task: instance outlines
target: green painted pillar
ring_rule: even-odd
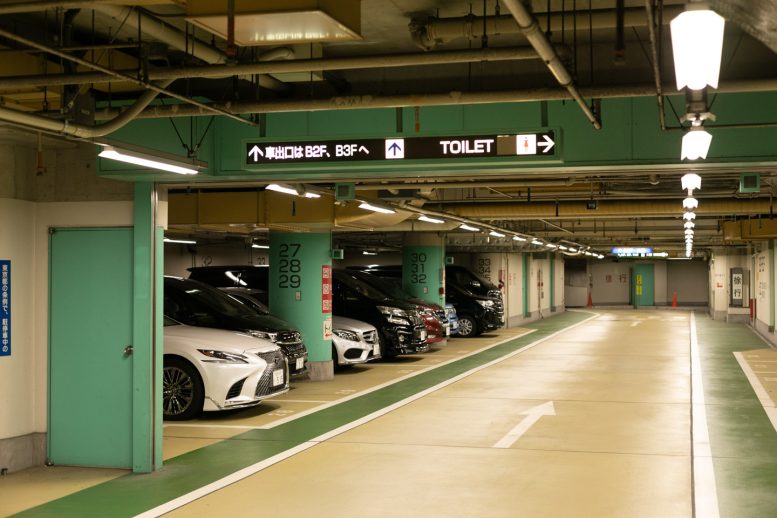
[[[403,289],[415,297],[444,307],[445,303],[444,287],[445,257],[444,237],[436,233],[408,233],[405,238],[403,246]]]
[[[528,253],[522,253],[522,275],[523,279],[522,286],[522,298],[523,314],[524,318],[528,318],[532,315],[529,306],[529,292],[530,288],[529,284],[530,274],[530,263],[529,261],[530,257]]]
[[[555,301],[555,254],[552,252],[548,252],[549,264],[549,291],[550,295],[549,302],[551,312],[556,312]]]
[[[269,300],[271,313],[289,322],[301,332],[308,352],[308,372],[311,380],[328,380],[334,377],[334,369],[332,360],[331,321],[331,233],[294,233],[270,232],[270,273]]]
[[[775,298],[775,240],[769,240],[769,289],[770,309],[769,332],[774,332],[775,328],[775,315],[776,311],[775,306],[776,299]]]
[[[133,449],[132,460],[134,472],[150,472],[162,466],[162,413],[161,404],[162,392],[161,377],[163,345],[158,339],[161,335],[162,321],[159,301],[161,280],[163,273],[161,254],[161,234],[156,226],[157,192],[153,182],[137,182],[134,188],[133,235],[134,244],[133,279],[133,319],[132,358],[133,366],[132,383]]]

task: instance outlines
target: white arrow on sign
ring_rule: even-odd
[[[254,162],[258,161],[258,157],[261,156],[265,156],[259,147],[260,146],[254,145],[250,150],[247,155],[252,158]]]
[[[495,448],[509,448],[518,440],[543,416],[556,416],[555,410],[552,400],[529,409],[521,413],[521,415],[527,415],[524,419],[493,446]]]
[[[541,153],[547,153],[554,147],[555,143],[548,135],[543,135],[543,141],[537,143],[537,146],[544,148]]]

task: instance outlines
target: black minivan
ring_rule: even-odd
[[[218,288],[252,288],[252,295],[264,304],[268,304],[269,269],[268,265],[224,265],[210,266],[188,267],[190,278]]]
[[[497,286],[466,268],[458,265],[445,265],[445,294],[446,301],[454,305],[459,321],[459,337],[472,337],[504,326],[504,306],[501,292]],[[377,266],[373,265],[368,267],[349,267],[377,275],[397,279],[402,278],[402,265],[385,265]]]
[[[270,340],[280,347],[288,358],[290,374],[297,375],[306,372],[307,351],[302,340],[301,333],[287,322],[269,314],[262,314],[242,304],[218,289],[194,280],[168,276],[164,277],[164,315],[185,325],[241,331],[256,337]]]
[[[333,314],[366,322],[376,327],[379,331],[384,358],[402,354],[425,353],[430,347],[426,339],[426,329],[416,305],[403,300],[394,299],[384,292],[358,278],[354,273],[346,270],[333,270]]]

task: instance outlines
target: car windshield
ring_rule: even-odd
[[[269,308],[265,305],[250,295],[234,292],[227,292],[227,294],[238,302],[250,308],[256,312],[260,314],[269,314]]]
[[[387,294],[365,282],[354,275],[350,272],[344,272],[340,274],[342,280],[345,284],[365,297],[375,300],[385,300],[389,298]]]
[[[356,274],[360,280],[365,282],[394,299],[405,300],[412,298],[412,296],[403,290],[398,285],[401,280],[397,279],[388,280],[378,276],[380,274]],[[392,282],[392,280],[396,280],[397,282]]]
[[[232,317],[251,317],[256,315],[256,312],[245,305],[237,301],[220,291],[197,281],[188,280],[186,281],[178,281],[176,284],[177,291],[194,312],[215,315],[224,315]]]
[[[455,268],[453,274],[454,282],[461,285],[468,285],[474,281],[477,282],[477,285],[487,287],[491,285],[491,282],[480,277],[473,272],[470,271],[463,268]]]

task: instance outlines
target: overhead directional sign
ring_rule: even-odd
[[[246,165],[287,163],[344,162],[390,160],[438,159],[492,157],[556,156],[557,143],[553,130],[547,132],[500,135],[425,137],[308,141],[278,142],[267,142],[249,141],[245,143],[244,157]]]

